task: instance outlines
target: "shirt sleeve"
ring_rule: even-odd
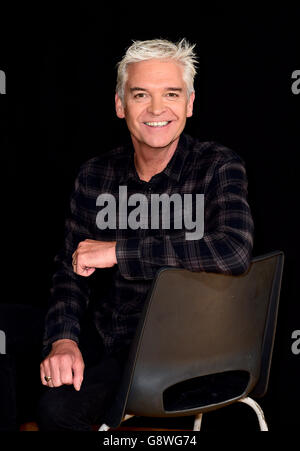
[[[53,342],[59,339],[67,338],[78,342],[80,330],[80,320],[87,307],[90,291],[89,284],[87,278],[78,275],[73,271],[72,262],[72,255],[80,241],[90,237],[90,229],[87,209],[85,204],[86,194],[86,178],[84,166],[83,165],[75,181],[75,186],[70,201],[70,207],[65,226],[65,235],[64,246],[55,258],[55,268],[50,295],[50,301],[45,323],[45,330],[43,343],[44,347],[43,354],[47,355]]]
[[[250,263],[253,244],[253,222],[250,209],[247,200],[247,189],[248,183],[244,164],[241,159],[236,158],[222,163],[217,166],[204,198],[204,234],[201,239],[193,240],[185,240],[185,229],[179,234],[160,235],[141,238],[133,238],[118,240],[116,247],[116,252],[119,269],[123,277],[127,279],[152,279],[161,267],[166,266],[183,268],[193,271],[202,271],[237,275],[246,271]]]

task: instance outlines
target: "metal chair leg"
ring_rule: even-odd
[[[201,413],[195,416],[193,431],[200,431],[202,422],[202,418],[203,414]]]
[[[107,431],[111,428],[109,426],[104,423],[105,424],[102,424],[98,430],[99,431]],[[123,422],[135,416],[133,415],[126,414],[122,420],[122,422]]]
[[[260,430],[263,431],[268,431],[268,427],[266,422],[262,408],[260,407],[258,403],[251,398],[249,397],[244,398],[239,400],[238,401],[246,404],[250,406],[255,412],[257,416],[259,422]]]
[[[107,431],[111,428],[109,426],[104,423],[99,427],[98,431]]]

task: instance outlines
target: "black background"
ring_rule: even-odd
[[[157,5],[148,5],[149,11],[130,4],[99,9],[85,6],[64,10],[52,5],[36,11],[27,7],[3,13],[0,18],[0,69],[6,72],[8,94],[0,96],[0,106],[2,265],[2,302],[14,302],[40,304],[47,302],[54,256],[62,243],[65,212],[74,179],[80,165],[89,158],[114,147],[129,137],[125,124],[114,115],[114,94],[117,63],[133,40],[162,37],[176,41],[184,37],[196,44],[200,63],[195,85],[196,97],[193,117],[188,120],[186,131],[199,138],[219,141],[239,153],[245,159],[249,180],[249,200],[255,223],[254,256],[278,249],[285,251],[285,265],[277,332],[269,390],[261,402],[271,427],[300,425],[300,357],[291,352],[291,333],[300,327],[298,283],[299,223],[299,161],[300,141],[299,118],[300,96],[291,93],[292,72],[300,68],[300,12],[294,7],[263,12],[259,10],[196,9],[190,4],[184,11],[178,3],[164,8]],[[238,408],[233,416],[240,417]]]

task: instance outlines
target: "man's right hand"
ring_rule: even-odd
[[[58,387],[62,385],[74,385],[74,388],[79,392],[83,378],[84,362],[81,353],[76,342],[69,339],[56,340],[52,345],[52,349],[48,356],[43,361],[40,366],[40,375],[42,384],[51,387]],[[45,378],[51,377],[51,379],[47,382]]]

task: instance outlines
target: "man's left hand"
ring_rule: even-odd
[[[86,239],[78,244],[76,251],[72,254],[72,263],[74,272],[79,275],[87,277],[91,275],[97,268],[104,268],[111,267],[117,264],[116,253],[116,241],[110,242],[101,241]]]

